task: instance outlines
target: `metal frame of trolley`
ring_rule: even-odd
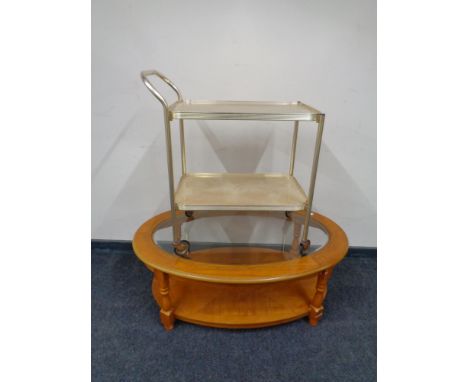
[[[189,219],[193,219],[193,210],[224,210],[228,209],[241,211],[250,210],[283,210],[288,218],[292,212],[290,207],[281,203],[274,205],[262,205],[262,203],[239,204],[230,206],[216,205],[192,207],[188,206],[178,207],[174,179],[171,128],[171,121],[179,120],[182,177],[187,176],[184,124],[184,120],[253,120],[276,121],[294,121],[294,127],[290,157],[289,174],[284,177],[289,181],[294,178],[294,170],[299,122],[304,121],[317,122],[317,128],[311,173],[308,193],[301,208],[305,213],[300,251],[301,255],[306,255],[310,246],[310,242],[308,238],[309,224],[313,200],[325,115],[317,110],[301,102],[291,103],[269,103],[246,101],[185,101],[181,92],[171,80],[158,71],[154,70],[141,71],[141,78],[148,89],[163,105],[166,145],[167,163],[172,223],[173,243],[174,251],[177,255],[188,256],[190,249],[190,242],[181,239],[181,229],[177,223],[177,210],[183,210]],[[175,91],[178,101],[170,106],[166,100],[149,80],[148,76],[157,76]],[[239,182],[245,182],[246,178],[239,177]]]

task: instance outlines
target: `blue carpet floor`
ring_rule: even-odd
[[[324,317],[317,327],[311,327],[305,319],[275,327],[251,330],[227,330],[201,327],[177,321],[174,331],[168,333],[160,326],[158,311],[150,291],[151,273],[129,252],[94,249],[92,253],[92,378],[93,382],[110,381],[160,381],[169,382],[214,381],[218,382],[283,381],[293,382],[310,381],[376,381],[376,256],[354,256],[345,258],[336,268],[330,281]]]

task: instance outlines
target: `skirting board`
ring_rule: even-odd
[[[110,253],[123,253],[121,252],[129,253],[133,253],[132,242],[128,240],[115,240],[95,239],[91,239],[91,249],[93,250],[106,251]],[[377,254],[377,247],[350,246],[348,252],[347,257],[375,257]],[[280,246],[278,245],[261,245],[265,247],[270,247],[275,248]],[[222,243],[216,243],[216,246],[222,246]],[[167,246],[170,246],[170,242],[167,242]],[[226,243],[226,246],[233,244]],[[248,245],[254,245],[253,243]],[[244,245],[242,244],[236,244],[239,245]]]

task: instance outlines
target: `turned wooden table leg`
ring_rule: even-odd
[[[332,267],[320,272],[319,272],[317,281],[316,290],[315,294],[310,305],[309,322],[312,326],[316,326],[323,315],[324,308],[323,303],[327,293],[327,285],[330,278],[332,274],[333,268]]]
[[[169,292],[169,275],[160,271],[155,270],[155,274],[158,283],[159,293],[161,297],[161,301],[160,318],[162,324],[166,330],[172,330],[174,326],[174,311],[170,297]]]

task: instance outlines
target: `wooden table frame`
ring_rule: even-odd
[[[256,264],[233,265],[196,261],[197,250],[193,252],[190,260],[169,253],[154,242],[153,237],[154,232],[172,224],[171,211],[167,211],[148,220],[135,233],[133,247],[136,255],[153,273],[153,295],[160,307],[160,318],[165,330],[172,330],[176,319],[207,326],[229,328],[252,328],[279,324],[307,316],[311,325],[315,326],[323,315],[324,310],[323,303],[327,293],[327,286],[334,267],[346,255],[348,248],[348,241],[345,233],[338,225],[323,215],[315,213],[309,218],[309,224],[323,229],[328,234],[328,242],[317,251],[309,255],[288,260]],[[275,251],[270,249],[246,247],[242,248],[232,247],[228,248],[214,248],[199,252],[214,259],[218,256],[236,254],[241,250],[248,260],[253,255],[260,256],[265,255],[271,256]],[[200,211],[185,219],[190,220],[214,215]],[[304,212],[293,213],[291,218],[305,221]],[[256,215],[281,216],[273,213],[243,213],[247,215]],[[232,212],[215,212],[219,215],[240,214]]]

